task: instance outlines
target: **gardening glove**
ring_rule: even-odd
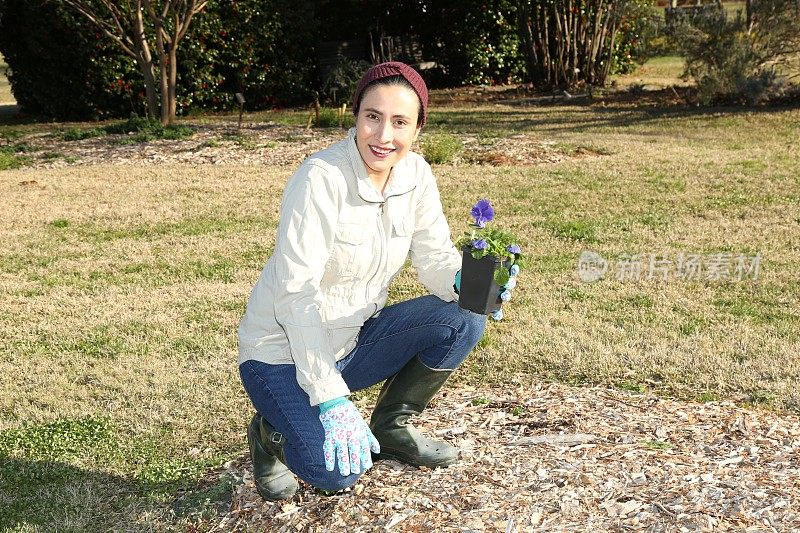
[[[508,282],[502,287],[502,291],[500,297],[503,302],[508,302],[512,297],[511,291],[517,286],[516,278],[521,268],[515,264],[510,267],[509,272],[510,276]],[[502,309],[498,309],[490,315],[493,320],[498,321],[503,320],[503,313]]]
[[[509,268],[509,278],[507,282],[503,285],[500,297],[503,302],[508,302],[512,297],[511,291],[515,288],[517,283],[516,278],[520,270],[520,268],[516,263]]]
[[[372,465],[371,452],[380,453],[380,448],[379,444],[361,415],[352,402],[345,397],[340,397],[320,404],[320,413],[319,417],[325,431],[325,439],[323,445],[326,469],[330,471],[334,471],[334,464],[338,459],[339,471],[342,476],[346,476],[368,470]]]

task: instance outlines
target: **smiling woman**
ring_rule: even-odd
[[[388,457],[417,466],[433,468],[450,465],[457,460],[457,449],[449,444],[428,439],[407,422],[410,416],[420,413],[482,337],[487,318],[458,307],[455,280],[462,260],[452,241],[430,166],[410,149],[427,119],[428,91],[422,78],[410,66],[392,61],[369,68],[356,88],[353,107],[357,124],[342,141],[309,157],[289,180],[283,196],[275,248],[253,290],[239,329],[239,369],[244,386],[257,412],[247,431],[257,489],[266,500],[290,498],[299,487],[295,476],[326,492],[351,487],[372,465],[372,457]],[[409,254],[422,283],[432,294],[386,307],[389,283],[400,273]],[[369,387],[386,379],[368,425],[348,397],[351,392]]]

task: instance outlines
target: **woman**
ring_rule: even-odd
[[[295,475],[321,490],[334,491],[353,485],[372,464],[372,454],[430,468],[450,465],[458,458],[455,446],[427,439],[407,422],[410,416],[420,413],[481,338],[487,318],[459,308],[455,279],[462,261],[450,238],[437,186],[428,164],[410,149],[427,119],[428,91],[422,78],[409,65],[391,62],[373,66],[362,78],[354,94],[355,126],[345,139],[309,157],[289,180],[283,196],[275,248],[250,296],[239,330],[241,379],[257,411],[247,430],[258,492],[268,501],[291,497],[299,487]],[[400,273],[409,254],[421,282],[433,294],[385,307],[388,285]],[[347,395],[385,380],[368,426]]]

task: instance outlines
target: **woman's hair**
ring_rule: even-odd
[[[412,91],[417,97],[419,103],[418,108],[417,127],[421,126],[425,117],[422,101],[413,85],[403,76],[401,74],[376,79],[370,82],[360,93],[354,107],[354,114],[357,116],[359,112],[361,103],[365,94],[372,88],[379,85],[386,86],[402,86]]]

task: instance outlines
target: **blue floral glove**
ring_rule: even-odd
[[[372,465],[371,452],[380,453],[380,446],[366,423],[353,403],[344,397],[321,403],[319,416],[325,431],[325,439],[323,445],[326,467],[327,471],[333,471],[337,459],[341,476],[346,476],[368,470]]]
[[[500,299],[504,302],[509,302],[512,296],[511,291],[517,286],[516,278],[520,270],[519,266],[515,264],[510,267],[509,272],[510,276],[508,282],[501,288],[503,289],[500,295]],[[498,309],[490,315],[493,320],[498,321],[502,320],[503,316],[503,312],[502,309]]]

